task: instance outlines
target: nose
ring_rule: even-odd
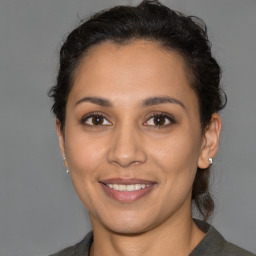
[[[146,154],[144,147],[143,142],[139,133],[135,128],[126,125],[117,129],[113,132],[113,136],[111,138],[111,142],[109,146],[109,150],[107,155],[107,159],[109,163],[118,165],[124,168],[129,167],[132,165],[144,163],[147,159]]]

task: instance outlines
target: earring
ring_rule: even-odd
[[[209,158],[209,162],[211,166],[213,163],[213,159],[211,158]]]
[[[67,175],[68,174],[70,173],[70,172],[68,168],[66,170]],[[67,158],[63,157],[63,161],[67,160],[65,159]]]

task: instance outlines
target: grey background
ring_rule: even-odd
[[[0,0],[0,256],[40,256],[52,253],[81,239],[90,228],[88,214],[76,196],[69,177],[65,172],[59,152],[54,120],[50,112],[51,102],[46,95],[50,86],[54,84],[58,63],[58,50],[65,35],[79,23],[79,17],[83,18],[101,9],[118,4],[138,3],[139,1],[93,0]],[[222,115],[224,124],[220,148],[214,164],[212,189],[216,199],[216,211],[212,222],[227,239],[256,253],[256,174],[255,170],[256,164],[256,84],[256,0],[224,0],[220,1],[206,0],[165,0],[164,3],[173,8],[191,15],[199,16],[206,22],[215,55],[223,68],[223,84],[228,96],[228,104]]]

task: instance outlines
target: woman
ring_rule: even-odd
[[[136,7],[117,7],[98,13],[82,24],[69,35],[60,52],[60,67],[56,86],[51,89],[50,95],[54,100],[53,111],[56,116],[56,126],[63,158],[78,195],[89,211],[93,230],[81,242],[54,255],[141,255],[254,255],[249,252],[229,243],[211,226],[205,222],[212,214],[214,206],[208,187],[209,179],[209,168],[217,151],[221,129],[221,120],[218,113],[225,105],[226,98],[219,85],[221,69],[211,54],[210,44],[204,28],[200,25],[201,21],[173,11],[156,1],[144,1]],[[205,221],[192,220],[192,202],[197,208]]]

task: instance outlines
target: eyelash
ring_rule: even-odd
[[[111,126],[112,124],[109,120],[108,122],[108,118],[104,115],[101,113],[96,112],[88,114],[81,119],[81,124],[85,126]],[[92,117],[104,118],[102,119],[107,120],[107,122],[111,123],[110,125],[102,124],[95,125],[91,124],[87,124],[86,122],[91,118],[94,118]]]
[[[170,115],[166,113],[162,113],[162,112],[160,113],[156,113],[150,116],[144,124],[150,121],[151,119],[159,117],[163,117],[165,120],[164,122],[168,121],[170,123],[159,125],[146,125],[147,126],[152,126],[157,129],[165,128],[171,125],[176,124],[176,122],[174,118]]]
[[[165,128],[169,126],[170,125],[175,124],[176,122],[174,118],[168,114],[164,113],[158,113],[151,115],[147,120],[147,121],[142,124],[146,126],[151,126],[157,129],[161,128]],[[112,124],[108,119],[106,116],[101,113],[97,112],[92,113],[88,114],[81,119],[81,124],[84,126],[91,127],[100,126],[98,127],[105,126],[111,126]],[[166,121],[166,119],[169,123],[160,125],[147,125],[146,123],[150,121],[152,119],[157,117],[162,117],[165,119],[164,124]],[[94,117],[96,117],[104,119],[103,121],[104,123],[106,119],[109,124],[97,124],[99,125],[91,124],[87,124],[88,120]]]

